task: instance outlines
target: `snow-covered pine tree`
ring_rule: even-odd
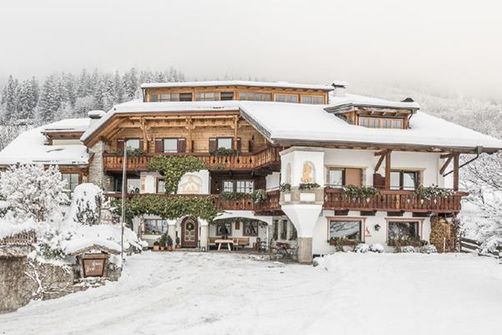
[[[0,195],[3,196],[15,215],[26,219],[31,218],[38,222],[42,222],[47,221],[53,214],[60,214],[61,210],[61,204],[67,202],[68,198],[65,192],[66,181],[62,180],[61,174],[56,166],[51,166],[45,170],[44,165],[20,165],[10,167],[8,170],[0,174]]]
[[[18,88],[18,80],[11,75],[10,75],[7,82],[4,92],[2,96],[2,103],[4,106],[5,111],[4,118],[8,123],[11,119],[15,117],[17,112],[18,96],[19,91]]]
[[[114,75],[113,84],[113,88],[114,104],[117,104],[123,102],[124,96],[124,88],[123,84],[122,79],[119,72],[117,70]]]
[[[40,96],[38,108],[38,117],[41,122],[47,123],[52,121],[56,118],[56,114],[62,104],[61,86],[55,75],[50,75],[44,82]]]
[[[34,84],[34,80],[25,80],[19,85],[18,104],[18,108],[17,119],[33,119],[36,106],[38,102],[37,99],[37,91],[36,93],[37,88]]]
[[[124,74],[123,84],[125,93],[125,96],[126,100],[131,100],[135,98],[136,97],[136,93],[138,89],[138,81],[137,72],[135,68],[131,68],[129,71]]]

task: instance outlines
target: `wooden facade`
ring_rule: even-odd
[[[167,101],[161,97],[166,94],[166,98],[171,94],[182,95],[182,99],[187,99],[191,94],[191,99],[182,101],[210,101],[211,98],[201,95],[208,93],[216,93],[216,98],[213,100],[248,100],[244,96],[249,93],[254,94],[258,93],[263,98],[269,97],[268,101],[276,101],[279,99],[278,95],[296,96],[296,100],[301,103],[304,97],[321,97],[320,104],[328,104],[328,90],[316,89],[283,87],[277,86],[278,87],[241,85],[225,85],[185,87],[176,86],[174,87],[166,85],[165,87],[150,87],[144,88],[144,102],[150,102]]]

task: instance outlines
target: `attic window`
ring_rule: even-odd
[[[374,117],[370,117],[364,116],[366,117],[359,117],[359,125],[364,127],[371,128],[386,128],[399,129],[403,129],[403,119],[401,118],[392,118]]]

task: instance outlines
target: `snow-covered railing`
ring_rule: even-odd
[[[31,245],[35,243],[36,243],[36,232],[32,230],[30,231],[25,231],[14,234],[10,236],[5,237],[2,239],[0,239],[0,246],[24,246]]]
[[[460,243],[460,252],[469,253],[476,253],[482,256],[489,256],[498,258],[502,258],[502,245],[499,244],[498,247],[493,248],[493,250],[483,250],[482,243],[476,240],[463,237],[461,237],[459,241]]]
[[[461,208],[461,200],[465,193],[457,192],[442,197],[430,198],[421,197],[412,191],[392,190],[387,190],[381,191],[377,194],[366,198],[358,197],[354,197],[344,192],[344,189],[333,189],[327,188],[325,191],[325,199],[324,208],[332,210],[390,211],[388,212],[397,211],[428,212],[443,213],[459,212]]]

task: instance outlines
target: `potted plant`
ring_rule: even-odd
[[[176,245],[176,249],[179,249],[180,247],[180,237],[178,236],[177,235],[175,239]]]
[[[159,242],[160,250],[166,250],[167,242],[167,233],[163,233],[165,234],[162,234],[160,239]]]
[[[280,193],[281,191],[284,195],[284,201],[286,202],[290,202],[291,200],[291,184],[287,183],[283,183],[281,184],[280,185]]]
[[[159,241],[157,240],[158,241],[154,241],[153,246],[153,251],[159,251],[160,249]]]
[[[310,202],[314,202],[316,198],[316,194],[313,191],[321,186],[320,185],[316,183],[300,183],[298,188],[300,192],[300,201]]]
[[[172,251],[173,249],[173,241],[171,237],[172,236],[167,235],[166,242],[167,247],[168,251]]]

